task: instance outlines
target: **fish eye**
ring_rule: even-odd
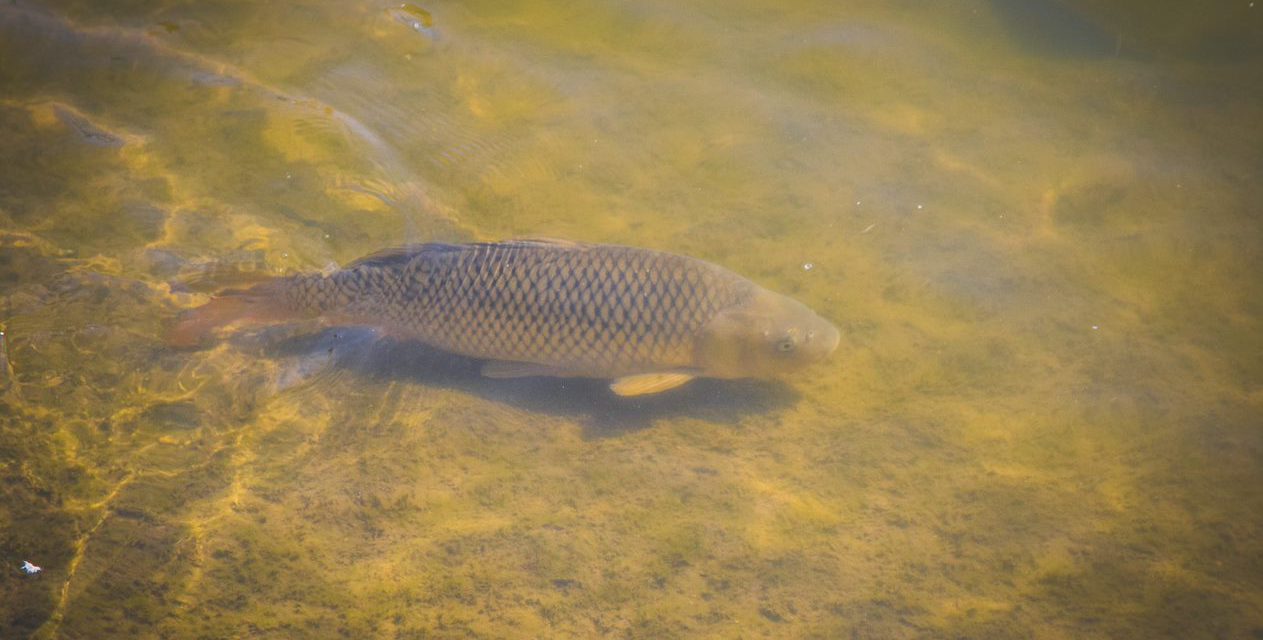
[[[777,341],[776,345],[776,349],[778,352],[785,353],[792,351],[796,345],[795,341],[792,336],[787,336]]]

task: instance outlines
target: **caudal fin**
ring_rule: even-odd
[[[245,291],[229,291],[218,295],[205,305],[184,312],[167,333],[166,340],[170,346],[182,348],[194,347],[205,343],[215,331],[229,325],[240,323],[261,324],[286,320],[292,315],[278,303],[273,282],[266,282]]]

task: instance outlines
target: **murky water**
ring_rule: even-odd
[[[1178,7],[1081,1],[915,3],[613,2],[3,2],[0,19],[0,637],[732,637],[1263,638],[1263,301],[1263,7],[1247,1]],[[324,268],[405,241],[550,236],[660,248],[717,262],[803,301],[840,325],[843,343],[831,363],[784,382],[702,381],[663,396],[619,401],[598,381],[483,380],[474,363],[350,328],[277,327],[238,331],[207,350],[171,350],[163,329],[225,280]]]

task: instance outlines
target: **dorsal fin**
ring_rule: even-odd
[[[410,244],[381,250],[357,259],[343,267],[348,269],[363,266],[389,266],[408,262],[418,255],[424,253],[458,251],[481,247],[500,248],[523,247],[549,247],[569,249],[578,249],[584,247],[584,244],[560,239],[527,237],[497,242],[461,244],[435,243]]]
[[[578,248],[582,248],[585,244],[574,241],[547,237],[528,236],[515,238],[498,243],[489,243],[511,246],[534,246],[564,248],[573,249]]]
[[[454,251],[462,249],[462,245],[439,243],[424,243],[422,244],[411,244],[380,250],[364,256],[349,263],[342,268],[347,269],[364,266],[388,266],[408,262],[421,253]]]

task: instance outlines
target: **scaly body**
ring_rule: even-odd
[[[416,245],[374,254],[330,274],[304,274],[269,282],[245,293],[271,317],[318,316],[335,323],[374,325],[397,337],[415,339],[455,353],[491,361],[483,372],[495,376],[541,375],[616,378],[615,391],[627,395],[664,390],[698,376],[728,377],[763,376],[823,358],[837,345],[837,330],[799,303],[766,290],[726,269],[689,257],[630,247],[550,241],[514,241],[463,245]]]

